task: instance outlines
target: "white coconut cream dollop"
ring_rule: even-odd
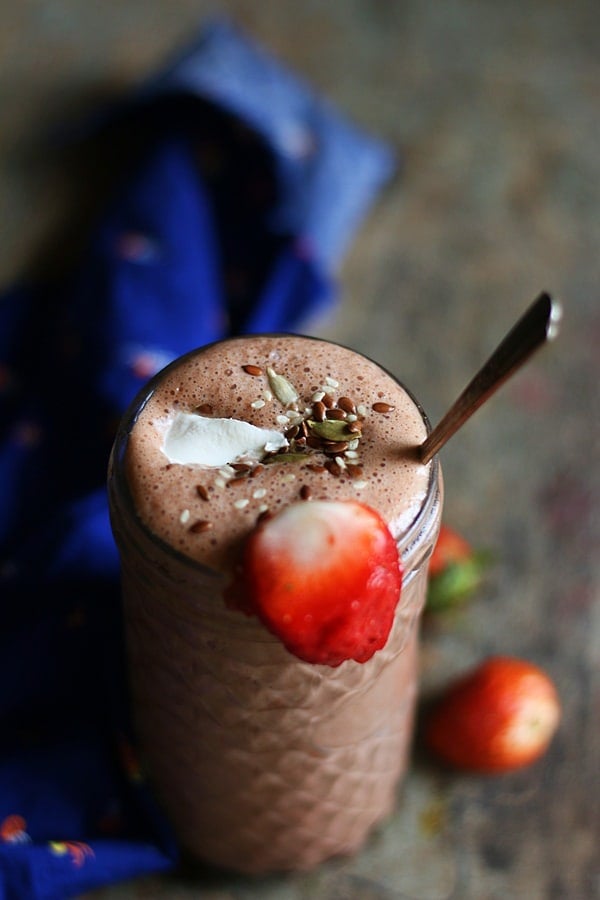
[[[169,420],[166,426],[162,450],[171,463],[187,465],[192,464],[208,467],[219,467],[240,460],[261,460],[267,452],[273,452],[288,446],[288,442],[280,431],[259,428],[245,421],[228,418],[211,418],[192,413],[177,412]]]

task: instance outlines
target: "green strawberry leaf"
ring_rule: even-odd
[[[484,551],[473,552],[469,559],[449,563],[443,571],[429,579],[426,605],[426,612],[441,612],[455,607],[467,601],[482,584],[484,574],[491,561],[490,554]]]

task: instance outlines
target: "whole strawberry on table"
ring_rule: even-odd
[[[560,701],[552,680],[541,668],[527,661],[507,656],[497,656],[489,658],[450,684],[437,699],[426,718],[424,729],[424,739],[427,749],[438,759],[454,768],[482,774],[497,774],[514,770],[533,763],[546,752],[559,724],[561,713]]]

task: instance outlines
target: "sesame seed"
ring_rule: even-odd
[[[259,499],[263,498],[266,494],[267,492],[265,488],[259,488],[254,491],[252,495],[254,499]]]
[[[281,425],[287,425],[289,424],[289,420],[287,416],[288,415],[286,415],[281,414],[276,416],[276,422]]]
[[[312,402],[318,402],[322,400],[326,392],[322,390],[321,390],[314,392],[311,398]]]
[[[296,480],[296,475],[293,473],[288,473],[283,476],[282,481],[284,483],[288,483]]]
[[[354,423],[356,422],[358,417],[355,413],[348,413],[346,420],[349,423]]]
[[[360,417],[364,417],[367,413],[367,409],[365,405],[361,404],[357,406],[357,413]]]
[[[225,488],[226,486],[226,481],[222,478],[217,477],[214,482],[215,486],[219,488]]]
[[[354,487],[358,490],[360,490],[367,486],[368,482],[364,480],[356,480],[358,481],[353,481],[353,483]]]
[[[347,450],[345,451],[345,455],[347,459],[354,459],[358,458],[359,455],[355,448],[349,445]]]
[[[263,399],[257,399],[251,403],[251,407],[254,409],[259,409],[265,406],[266,401]]]
[[[234,507],[238,509],[242,509],[246,507],[249,503],[250,502],[248,498],[243,498],[236,500],[234,503]]]
[[[180,516],[180,520],[181,524],[186,524],[189,520],[191,516],[190,510],[189,509],[185,509],[181,512]]]
[[[267,504],[261,504],[258,508],[259,514],[263,515],[268,512],[269,508]]]
[[[346,464],[344,460],[341,456],[336,456],[334,459],[337,464],[341,469],[345,469],[346,468]]]
[[[263,391],[263,396],[266,402],[271,402],[273,399],[273,395],[271,391],[267,389],[265,389],[264,393]]]
[[[325,380],[326,384],[331,387],[338,387],[339,385],[339,381],[330,376],[327,376]]]

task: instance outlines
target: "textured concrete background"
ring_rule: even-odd
[[[444,775],[417,759],[396,816],[357,859],[332,864],[309,876],[256,883],[235,879],[176,878],[144,880],[97,893],[95,897],[202,898],[206,900],[397,900],[600,898],[598,775],[600,769],[598,561],[598,420],[600,240],[600,13],[595,2],[548,0],[447,0],[355,0],[254,2],[26,0],[1,0],[0,78],[0,279],[5,285],[39,256],[74,202],[67,174],[46,149],[48,134],[73,114],[143,78],[209,14],[226,12],[360,124],[392,143],[404,157],[404,167],[361,231],[342,269],[342,307],[319,331],[375,357],[411,386],[435,421],[514,320],[541,288],[551,290],[564,300],[565,320],[561,337],[482,410],[442,452],[447,487],[446,520],[498,556],[487,585],[467,611],[426,628],[423,659],[424,692],[490,652],[507,652],[533,659],[551,671],[565,703],[564,725],[547,758],[532,769],[498,781]]]

